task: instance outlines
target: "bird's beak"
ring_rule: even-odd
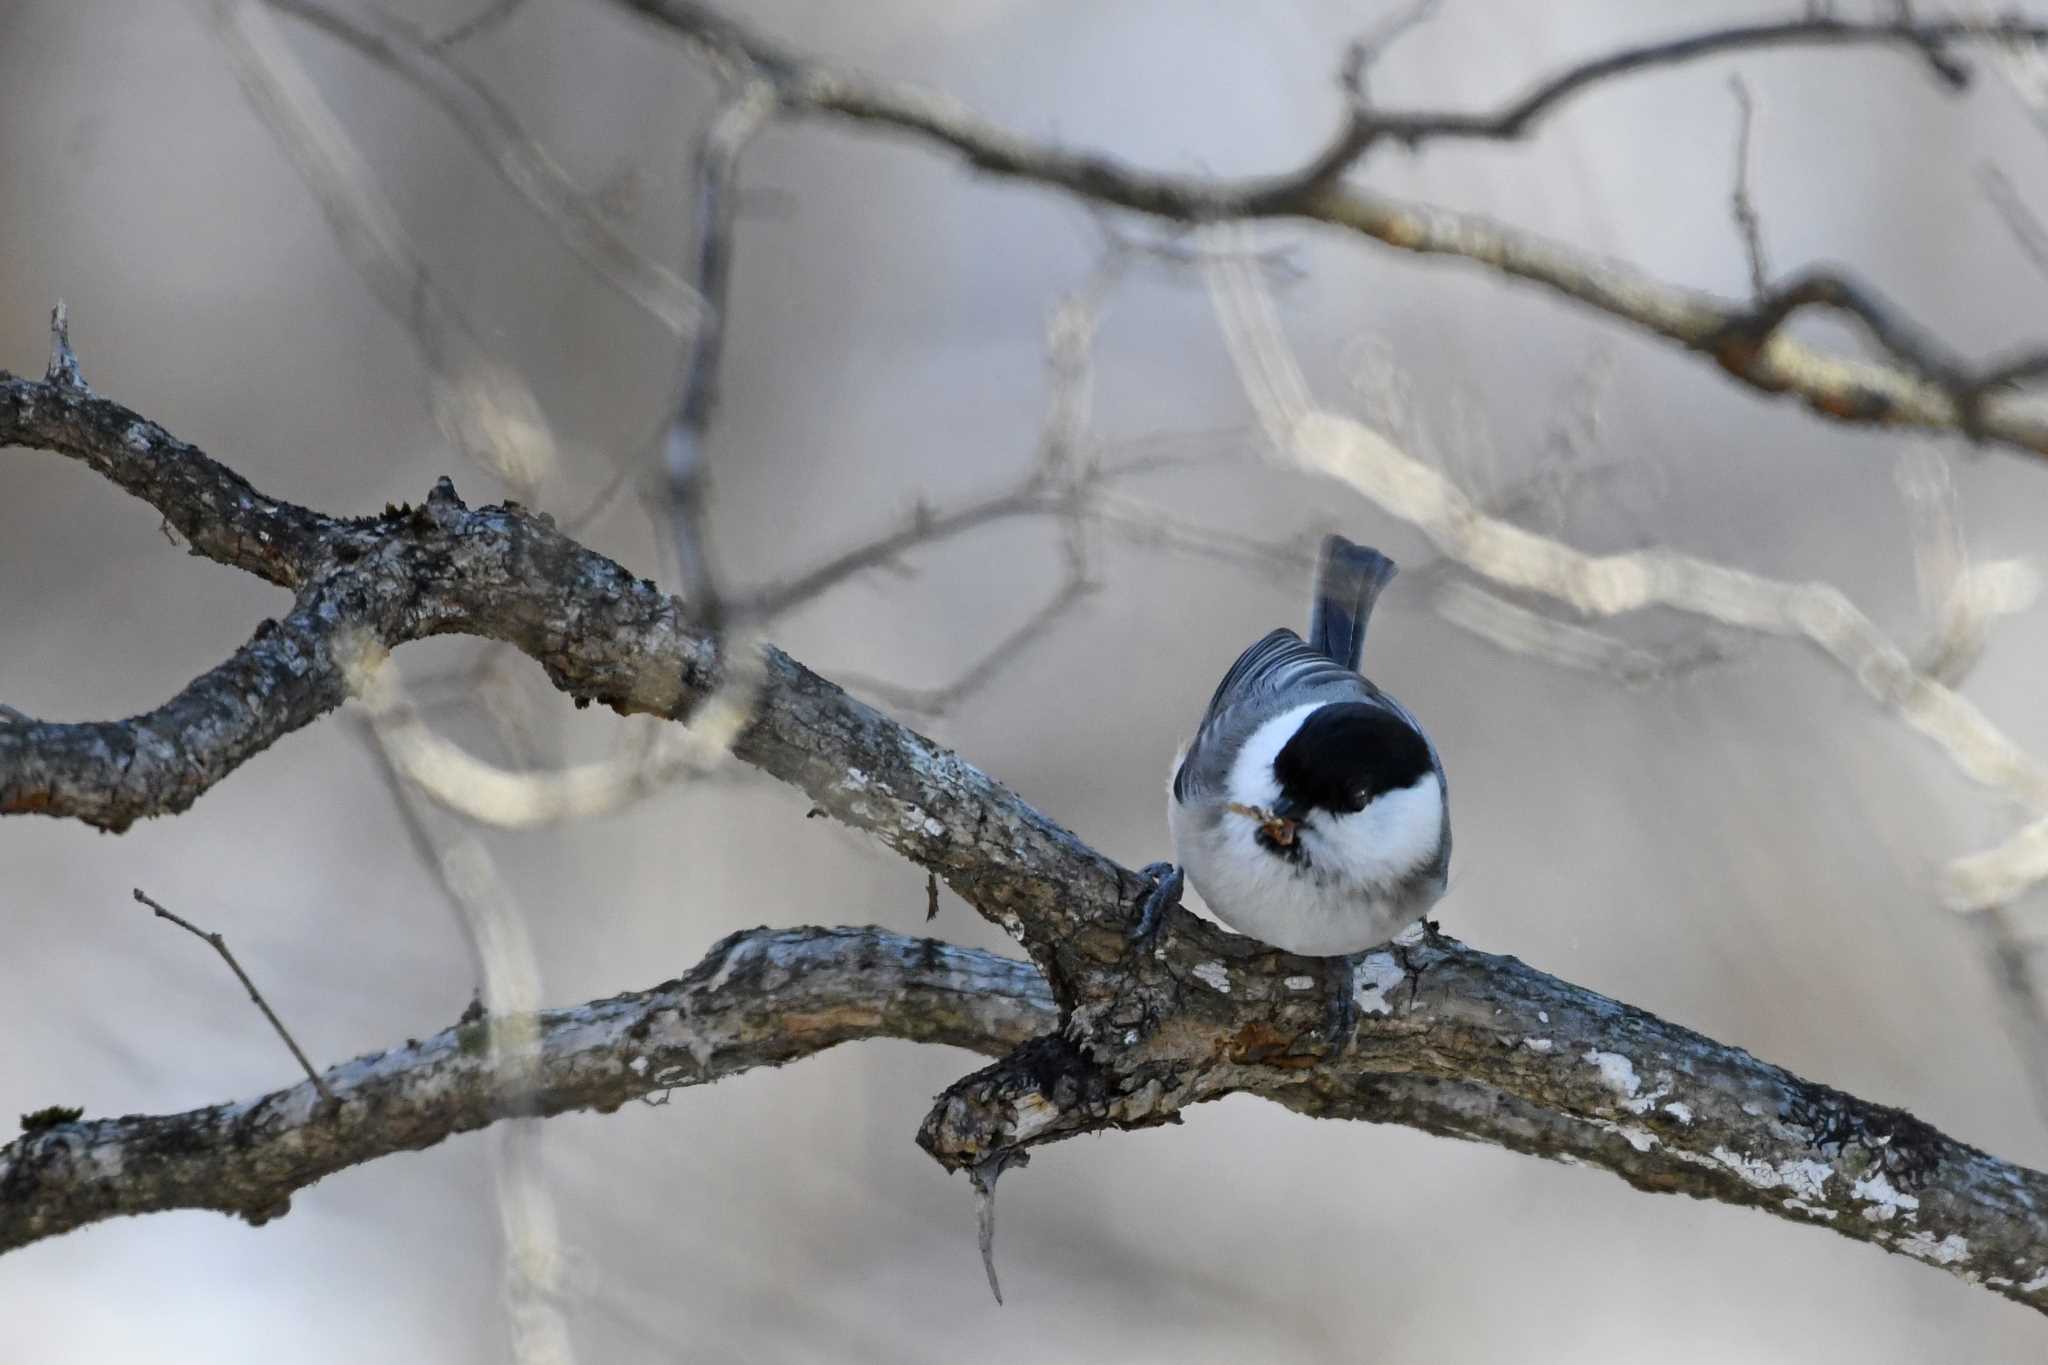
[[[1262,822],[1262,830],[1273,843],[1282,847],[1289,847],[1295,842],[1305,810],[1299,803],[1283,795],[1271,808]]]

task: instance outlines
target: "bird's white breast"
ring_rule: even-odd
[[[1208,907],[1230,927],[1289,951],[1310,955],[1345,955],[1382,943],[1422,916],[1443,892],[1442,877],[1420,875],[1437,857],[1442,838],[1443,796],[1439,779],[1430,772],[1409,787],[1383,794],[1356,813],[1337,815],[1317,810],[1297,832],[1309,858],[1306,868],[1277,855],[1258,843],[1259,821],[1239,812],[1190,809],[1169,797],[1169,818],[1178,860]],[[1267,810],[1280,798],[1272,762],[1306,716],[1325,703],[1311,703],[1267,720],[1245,740],[1234,761],[1226,783],[1226,802]]]

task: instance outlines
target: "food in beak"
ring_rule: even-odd
[[[1289,847],[1295,842],[1299,822],[1260,808],[1230,802],[1227,808],[1231,811],[1253,820],[1260,826],[1261,833],[1274,844],[1281,847]]]

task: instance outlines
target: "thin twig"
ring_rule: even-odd
[[[490,4],[468,19],[464,20],[435,36],[430,40],[433,46],[443,48],[458,46],[502,24],[526,4],[528,0],[493,0]]]
[[[252,980],[228,948],[221,933],[205,931],[166,908],[136,887],[132,894],[136,901],[152,908],[157,917],[168,920],[211,945],[232,970],[258,1008],[291,1052],[323,1100],[332,1102],[335,1096],[281,1020],[264,998]]]
[[[2015,244],[2041,274],[2048,277],[2048,228],[2025,202],[2010,180],[1996,166],[1985,164],[1979,168],[1979,179],[1988,200],[2007,228]]]
[[[1383,19],[1350,45],[1340,70],[1340,83],[1361,109],[1366,108],[1368,97],[1366,80],[1370,70],[1399,38],[1432,17],[1441,0],[1412,0],[1409,4]]]
[[[1760,300],[1768,293],[1768,271],[1759,218],[1752,196],[1753,129],[1756,118],[1756,103],[1747,82],[1737,73],[1729,78],[1729,85],[1739,108],[1739,122],[1731,203],[1731,213],[1744,248],[1754,297]]]
[[[682,362],[678,401],[661,441],[662,467],[666,477],[670,538],[685,599],[697,621],[712,627],[720,621],[724,606],[709,560],[705,526],[708,491],[707,440],[718,396],[719,370],[728,324],[728,300],[737,197],[734,191],[741,155],[772,114],[777,100],[771,86],[751,79],[734,94],[708,127],[697,149],[695,176],[695,234],[692,283],[707,312],[692,333]]]
[[[85,380],[77,358],[71,347],[68,332],[68,308],[61,298],[53,308],[50,323],[50,357],[46,372],[46,382],[84,391],[89,388]]]

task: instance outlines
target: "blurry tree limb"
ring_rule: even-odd
[[[1380,139],[1412,143],[1438,138],[1513,139],[1570,97],[1616,75],[1730,51],[1789,46],[1889,46],[1913,51],[1954,84],[1963,74],[1948,51],[1963,42],[2048,40],[2048,24],[2025,20],[1860,22],[1825,16],[1729,28],[1616,53],[1570,68],[1493,114],[1399,113],[1352,105],[1337,136],[1299,169],[1270,176],[1230,179],[1153,172],[1012,133],[946,96],[912,86],[872,81],[809,61],[770,42],[741,22],[695,0],[616,0],[720,60],[772,83],[785,109],[882,127],[955,152],[977,171],[1064,190],[1090,202],[1191,224],[1246,218],[1291,218],[1340,227],[1403,251],[1460,258],[1548,289],[1706,356],[1742,383],[1768,393],[1791,393],[1835,420],[1956,432],[2048,456],[2048,416],[1995,400],[2048,376],[2048,354],[2030,353],[1972,365],[1949,352],[1866,284],[1835,270],[1809,269],[1758,300],[1735,302],[1677,286],[1483,217],[1399,200],[1344,181],[1341,175]],[[1841,312],[1859,321],[1890,363],[1821,352],[1786,335],[1785,323],[1808,308]]]
[[[453,447],[530,499],[557,463],[556,443],[546,415],[526,379],[492,353],[457,303],[440,287],[366,163],[260,0],[204,0],[213,28],[247,100],[279,143],[318,205],[342,255],[381,307],[412,337],[425,368],[435,419]]]
[[[2048,767],[2020,747],[1974,703],[1926,672],[1831,583],[1781,581],[1664,549],[1596,556],[1488,514],[1454,483],[1369,425],[1317,403],[1281,331],[1276,313],[1256,274],[1227,262],[1211,267],[1216,305],[1242,381],[1275,450],[1296,466],[1342,483],[1425,534],[1440,552],[1500,587],[1543,595],[1587,617],[1608,617],[1659,605],[1747,631],[1804,638],[1844,669],[1870,697],[1938,746],[1960,771],[2031,813],[2048,817]],[[2042,864],[2041,854],[2015,843],[2010,848],[1955,861],[1945,894],[1955,908],[1975,909],[2003,903],[2012,889],[2004,877]],[[2010,576],[2032,580],[2029,571],[2016,567]],[[2024,594],[2028,583],[2007,585]]]
[[[701,300],[673,271],[651,260],[624,241],[589,196],[584,194],[491,90],[452,60],[445,44],[375,5],[356,7],[346,13],[322,0],[260,0],[270,8],[302,20],[407,81],[440,108],[512,190],[533,207],[559,240],[611,287],[675,334],[684,334],[698,322]]]
[[[482,1020],[324,1074],[337,1105],[320,1114],[311,1083],[252,1102],[169,1116],[54,1123],[0,1148],[0,1248],[121,1213],[206,1206],[261,1220],[281,1212],[289,1192],[342,1167],[489,1123],[507,1112],[493,1056],[523,1045],[524,1113],[596,1107],[877,1034],[1012,1052],[941,1094],[919,1139],[948,1168],[984,1170],[1076,1133],[1168,1123],[1186,1106],[1244,1091],[1310,1114],[1394,1122],[1611,1170],[1638,1186],[1750,1206],[1921,1259],[2048,1313],[2048,1176],[1995,1160],[1900,1112],[1847,1096],[1519,963],[1427,934],[1371,955],[1358,967],[1360,1027],[1347,1039],[1327,1036],[1330,961],[1289,956],[1173,909],[1155,941],[1133,949],[1127,925],[1146,884],[959,758],[764,645],[756,704],[732,751],[940,879],[1028,948],[1038,968],[871,930],[752,932],[731,938],[684,979],[647,994],[539,1014],[499,1035]],[[72,815],[109,828],[187,805],[249,753],[328,710],[395,645],[458,632],[513,642],[574,698],[678,718],[716,690],[731,664],[677,602],[519,508],[466,508],[444,480],[423,507],[343,520],[262,496],[232,472],[120,406],[65,383],[0,377],[0,442],[62,452],[146,499],[204,555],[295,590],[294,622],[250,644],[274,669],[196,681],[180,700],[202,723],[166,729],[156,714],[101,726],[0,726],[0,811]]]
[[[442,48],[458,46],[500,26],[526,4],[528,0],[490,0],[477,13],[434,36],[430,40],[433,46]]]
[[[692,279],[707,314],[691,332],[680,367],[679,396],[660,442],[670,546],[676,558],[680,586],[698,619],[713,628],[722,620],[723,602],[711,565],[708,538],[708,440],[719,395],[719,371],[729,324],[729,298],[740,158],[776,108],[773,93],[764,83],[748,81],[735,91],[708,125],[696,148],[693,182],[694,233]]]

